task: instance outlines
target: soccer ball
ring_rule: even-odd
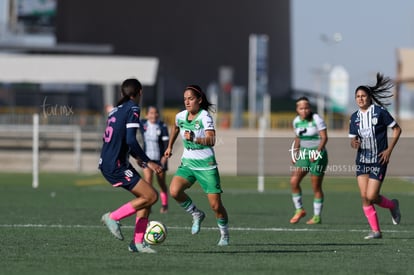
[[[151,245],[156,245],[160,244],[165,241],[165,240],[167,236],[167,230],[166,226],[162,223],[158,221],[149,221],[146,230],[144,237],[145,242]]]

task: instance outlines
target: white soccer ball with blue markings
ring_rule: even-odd
[[[148,244],[152,245],[156,245],[160,244],[164,242],[167,236],[167,229],[165,225],[161,222],[157,221],[149,221],[147,227],[144,237],[145,242]]]

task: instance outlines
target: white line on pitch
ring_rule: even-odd
[[[262,228],[240,227],[230,227],[229,229],[232,231],[250,231],[285,232],[363,232],[368,231],[361,229],[344,229],[310,228]],[[103,228],[103,225],[74,225],[52,224],[0,224],[0,227],[7,228],[83,228],[90,229]],[[383,232],[392,232],[407,233],[411,233],[414,231],[406,230],[383,230]],[[182,230],[186,230],[191,227],[168,226],[168,229]],[[218,227],[203,227],[203,230],[218,230]],[[134,228],[134,226],[121,226],[124,228]]]

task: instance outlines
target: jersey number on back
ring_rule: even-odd
[[[109,124],[117,122],[115,117],[112,117],[107,120],[107,126],[105,130],[104,135],[103,137],[105,142],[108,143],[110,142],[113,134],[113,127]]]

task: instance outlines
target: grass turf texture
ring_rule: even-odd
[[[377,207],[384,238],[379,240],[363,240],[369,229],[363,214],[357,186],[354,178],[327,177],[324,182],[325,202],[321,225],[305,225],[312,213],[312,194],[308,178],[303,183],[304,205],[309,215],[293,226],[288,222],[294,211],[290,195],[288,178],[266,178],[265,193],[257,193],[256,177],[221,177],[224,190],[223,201],[229,213],[230,221],[231,245],[227,247],[216,247],[219,235],[216,223],[205,196],[197,185],[188,191],[198,206],[206,212],[207,216],[198,235],[192,236],[190,232],[191,218],[171,199],[169,214],[159,214],[160,202],[155,205],[150,219],[161,221],[167,225],[169,234],[165,243],[154,247],[159,253],[154,255],[133,253],[128,252],[127,247],[133,232],[133,217],[122,220],[125,242],[117,241],[99,221],[102,214],[119,206],[132,197],[124,190],[114,189],[99,175],[51,174],[41,174],[39,189],[31,188],[31,174],[12,174],[2,173],[0,177],[0,207],[1,211],[0,230],[0,274],[205,274],[412,274],[412,264],[414,229],[414,216],[410,211],[414,206],[414,184],[408,180],[387,178],[383,186],[383,193],[390,198],[399,198],[403,221],[399,226],[392,225],[391,218],[388,210]]]

